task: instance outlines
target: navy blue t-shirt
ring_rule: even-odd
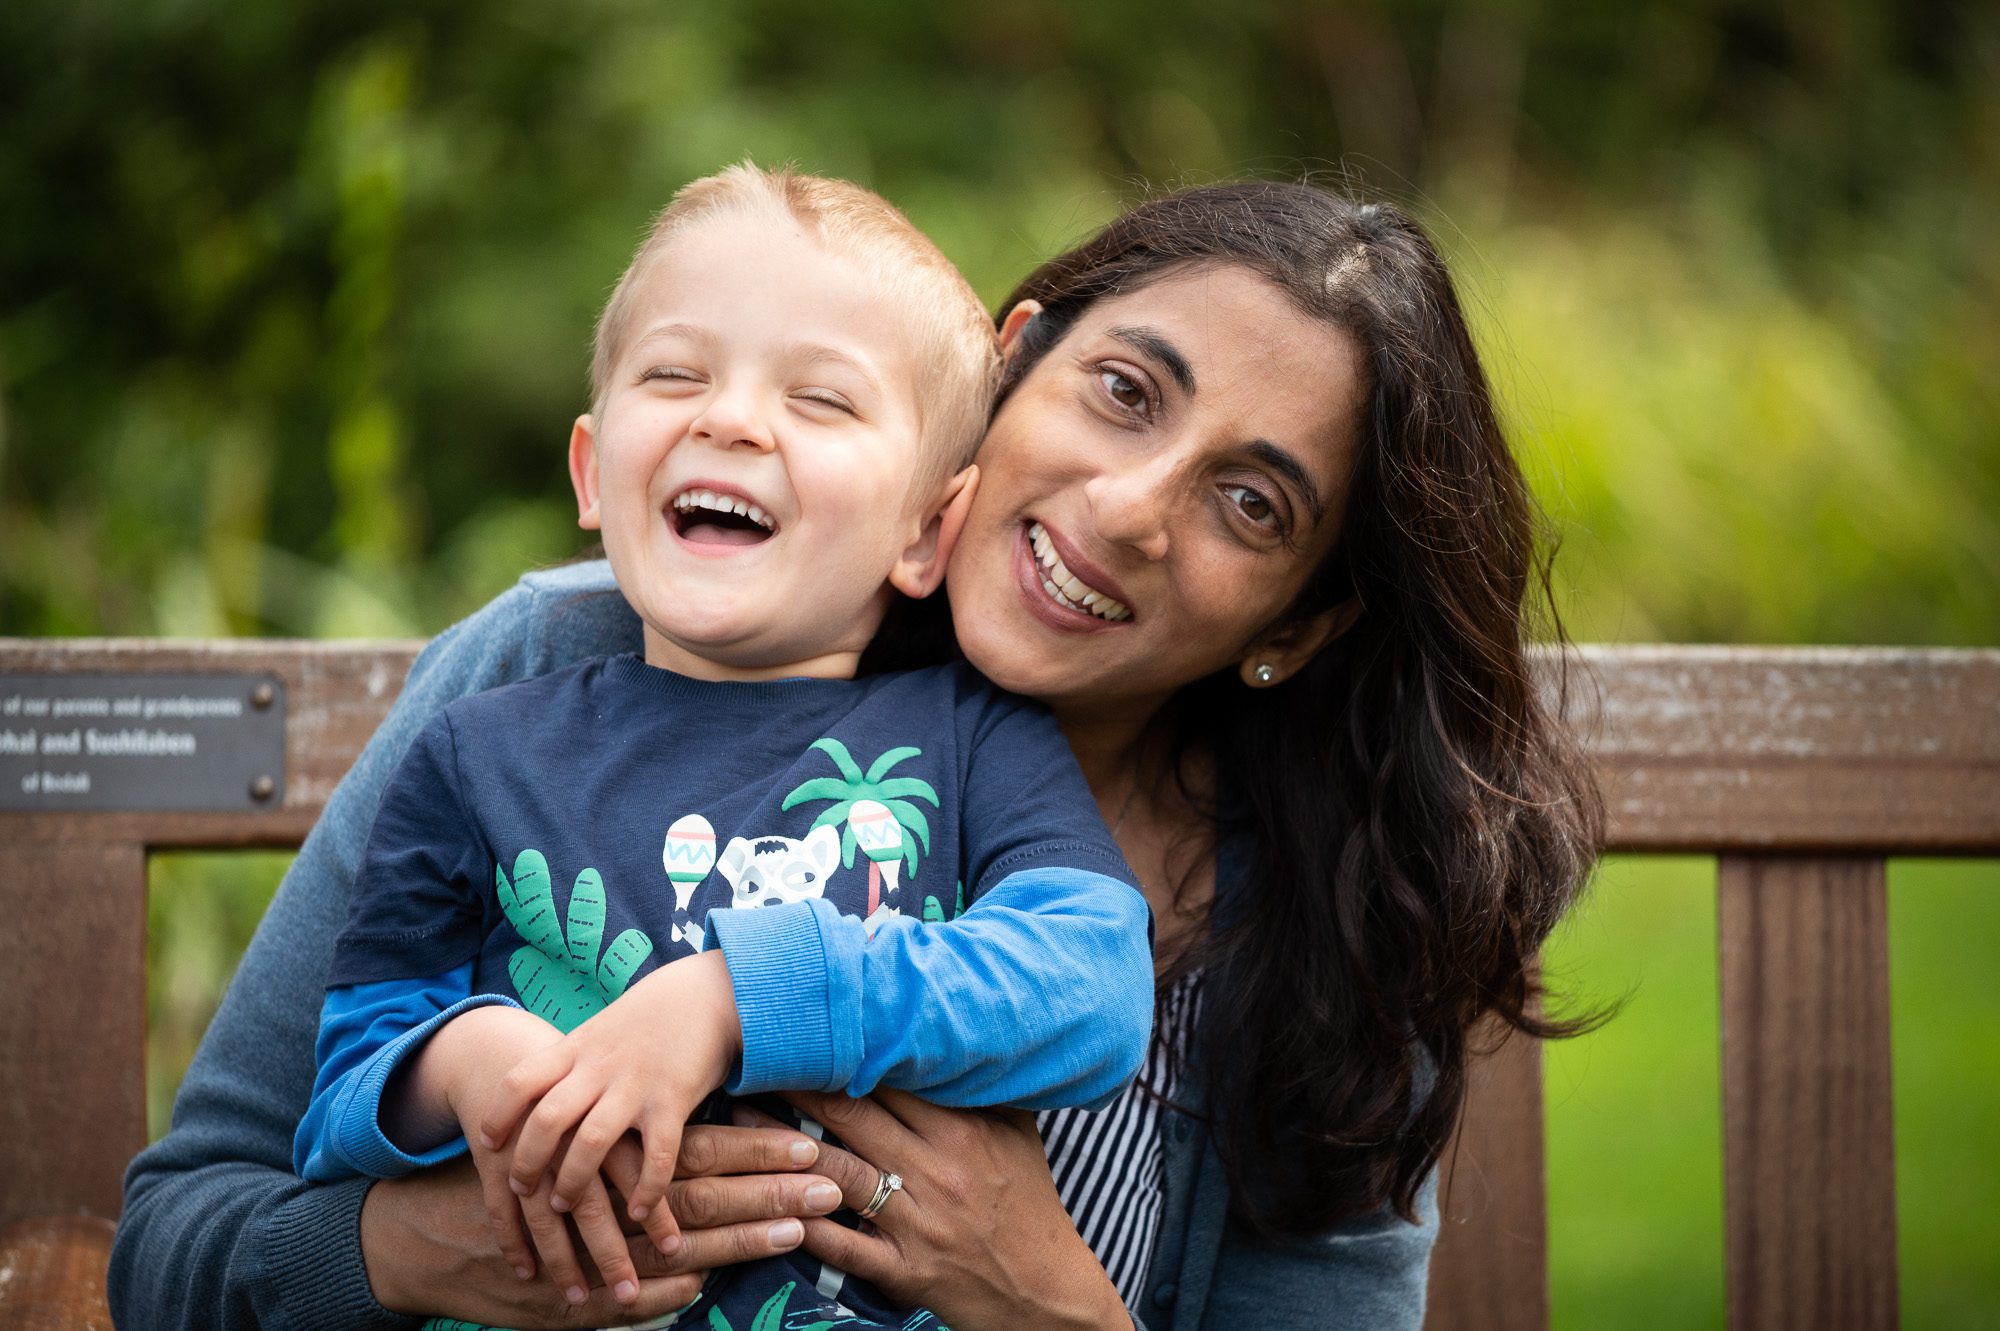
[[[840,681],[698,682],[625,655],[599,659],[453,702],[421,733],[385,792],[328,978],[329,987],[440,974],[476,957],[473,992],[508,994],[567,1031],[661,963],[701,949],[707,912],[821,896],[851,915],[896,912],[946,920],[1007,874],[1038,867],[1079,867],[1133,882],[1061,733],[1044,709],[998,690],[963,665]]]
[[[844,913],[878,921],[896,913],[947,921],[1008,875],[1040,869],[1081,869],[1136,885],[1055,722],[1041,707],[998,690],[964,665],[847,680],[797,679],[755,683],[694,681],[626,655],[595,660],[453,702],[420,734],[385,791],[328,977],[329,988],[439,976],[472,961],[471,992],[505,995],[564,1030],[573,1029],[654,968],[709,944],[710,913],[820,898]],[[797,1254],[726,1269],[710,1281],[694,1321],[711,1308],[738,1324],[771,1321],[770,1309],[852,1325],[899,1325],[905,1319],[874,1290]]]

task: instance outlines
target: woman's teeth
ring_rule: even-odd
[[[1084,583],[1065,567],[1042,523],[1031,522],[1029,532],[1032,548],[1042,573],[1042,587],[1057,602],[1069,608],[1080,610],[1111,622],[1121,622],[1133,618],[1130,608]]]

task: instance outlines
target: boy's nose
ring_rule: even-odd
[[[729,448],[743,446],[766,452],[774,448],[773,433],[763,413],[758,411],[745,393],[719,393],[708,403],[690,426],[690,437]]]

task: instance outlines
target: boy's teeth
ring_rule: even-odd
[[[675,499],[673,506],[677,512],[687,512],[696,508],[745,517],[768,530],[774,526],[774,521],[767,512],[755,504],[734,496],[726,496],[705,490],[696,489],[684,492]]]
[[[1091,587],[1073,574],[1062,561],[1044,527],[1038,522],[1032,522],[1029,531],[1032,548],[1043,573],[1042,582],[1045,591],[1060,603],[1112,622],[1121,622],[1132,617],[1132,611],[1122,603]]]

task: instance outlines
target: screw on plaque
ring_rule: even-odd
[[[265,709],[271,706],[275,699],[275,690],[272,684],[268,681],[257,684],[252,693],[250,700],[253,706],[258,709]]]
[[[269,774],[259,774],[250,783],[249,792],[253,799],[260,801],[269,800],[275,792],[276,786],[274,779]]]

